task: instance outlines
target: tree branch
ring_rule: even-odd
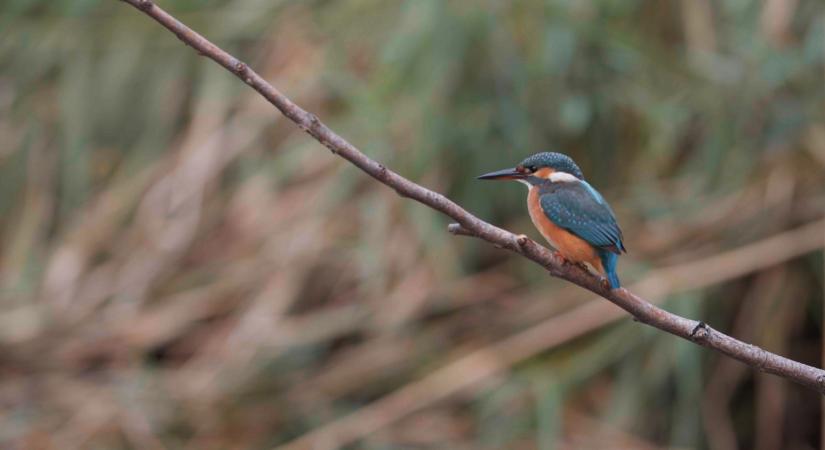
[[[759,370],[781,376],[825,395],[825,371],[780,356],[743,342],[711,328],[702,322],[691,320],[668,312],[624,289],[609,290],[603,286],[600,278],[564,261],[557,255],[523,235],[519,236],[481,220],[441,194],[434,192],[407,179],[370,158],[325,125],[313,114],[299,107],[241,61],[215,45],[176,19],[149,0],[123,0],[154,19],[199,53],[210,58],[234,74],[259,93],[291,120],[335,154],[345,159],[380,182],[395,190],[401,196],[411,198],[450,217],[458,223],[448,226],[451,233],[477,237],[530,259],[543,267],[552,275],[569,281],[593,292],[619,306],[641,322],[725,354]],[[822,232],[819,227],[813,232]]]

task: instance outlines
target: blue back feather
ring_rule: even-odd
[[[552,222],[581,238],[596,248],[612,289],[620,287],[620,282],[616,270],[619,253],[626,251],[622,241],[623,237],[614,215],[608,204],[594,188],[584,181],[571,182],[545,183],[540,186],[540,201],[543,212]]]
[[[576,235],[595,247],[618,254],[625,251],[622,234],[614,215],[609,206],[599,193],[584,181],[570,182],[546,183],[540,186],[540,203],[545,214],[552,222]]]

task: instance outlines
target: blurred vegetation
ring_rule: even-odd
[[[445,218],[382,187],[308,138],[244,85],[127,5],[111,0],[5,0],[0,7],[0,215],[0,448],[270,448],[368,407],[393,420],[349,446],[368,449],[603,448],[817,449],[822,435],[819,396],[637,323],[523,260],[480,242],[447,234]],[[476,182],[475,175],[510,165],[539,150],[570,153],[615,207],[631,253],[620,262],[622,280],[667,308],[789,357],[818,366],[822,365],[823,241],[799,244],[809,250],[763,265],[761,255],[715,256],[815,221],[825,215],[825,4],[818,0],[375,1],[161,0],[160,5],[244,61],[371,156],[417,182],[443,192],[488,221],[537,237],[527,218],[522,187]],[[420,409],[380,401],[412,382],[434,380],[462,388],[441,398],[437,388],[412,391]],[[446,372],[439,370],[479,350],[502,365],[487,377],[484,364]],[[678,264],[687,286],[670,280],[658,269]]]

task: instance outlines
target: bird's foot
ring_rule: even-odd
[[[517,242],[520,246],[524,246],[529,241],[529,237],[527,235],[523,234],[519,234],[518,236],[517,234]]]
[[[612,290],[612,287],[609,280],[607,278],[603,277],[602,277],[600,283],[601,281],[601,287],[605,290],[609,291]]]
[[[575,266],[587,272],[591,271],[585,262],[571,260],[566,257],[559,251],[555,251],[554,253],[556,257],[560,258],[562,261],[562,265],[566,267]]]

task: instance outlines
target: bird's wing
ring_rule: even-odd
[[[541,187],[540,196],[540,204],[545,215],[554,223],[581,238],[595,247],[602,248],[618,254],[625,251],[622,233],[611,209],[598,192],[583,181],[562,183],[549,183]]]

